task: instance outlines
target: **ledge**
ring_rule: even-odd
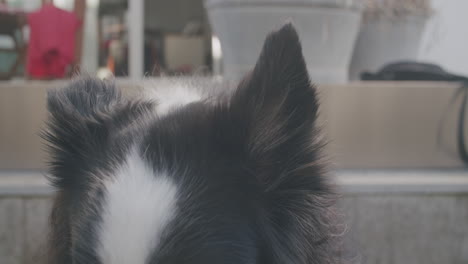
[[[374,193],[401,194],[409,193],[418,194],[458,194],[463,193],[468,195],[468,170],[338,170],[336,173],[337,182],[340,187],[342,192],[346,194],[370,194]]]
[[[437,143],[440,120],[458,86],[456,83],[434,82],[353,82],[345,84],[318,85],[321,106],[318,124],[322,125],[324,134],[329,141],[329,152],[337,168],[352,169],[409,168],[407,169],[463,168],[463,163],[457,158],[455,144],[458,105],[454,105],[445,121],[441,141],[444,147],[440,147]],[[0,81],[0,103],[1,107],[0,122],[2,129],[0,140],[0,170],[37,170],[45,168],[46,153],[41,150],[43,143],[37,132],[42,128],[47,117],[46,102],[46,88],[64,86],[68,81],[37,81],[15,80],[7,82]],[[148,78],[137,81],[118,77],[115,82],[126,93],[130,94],[145,86],[152,87],[173,85],[174,80],[180,81],[185,78]],[[221,79],[205,77],[187,78],[189,82],[211,86],[219,82],[221,88],[232,87]]]
[[[5,170],[0,172],[0,197],[5,196],[9,197],[18,196],[31,196],[35,197],[40,196],[50,196],[53,192],[53,188],[48,185],[47,181],[42,172],[38,171],[13,171]]]
[[[333,174],[341,192],[345,195],[380,194],[408,194],[427,195],[444,194],[448,195],[463,194],[468,195],[468,171],[464,170],[336,170]],[[11,171],[5,170],[0,172],[0,197],[4,196],[11,197],[16,196],[25,197],[50,196],[53,192],[53,188],[49,186],[43,174],[39,171]]]

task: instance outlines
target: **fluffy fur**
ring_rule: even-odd
[[[51,221],[48,263],[100,264],[130,263],[139,264],[199,264],[203,263],[290,264],[337,263],[340,257],[337,251],[336,220],[333,208],[334,196],[327,181],[316,124],[318,105],[316,90],[310,83],[297,34],[290,24],[268,35],[257,65],[229,97],[212,94],[206,99],[186,100],[176,108],[167,108],[162,101],[124,98],[112,83],[89,79],[76,80],[66,88],[50,91],[48,101],[50,117],[44,137],[47,141],[52,158],[50,164],[50,179],[57,190]],[[158,105],[171,110],[158,114]],[[121,257],[105,258],[110,255]]]

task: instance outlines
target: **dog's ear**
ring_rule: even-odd
[[[104,81],[88,78],[72,81],[66,88],[53,89],[48,91],[47,106],[50,113],[54,118],[63,118],[65,117],[80,120],[95,119],[102,115],[112,112],[112,108],[120,102],[122,98],[119,90],[115,88],[114,84],[108,81]]]
[[[55,89],[48,91],[47,105],[49,116],[47,127],[41,134],[46,141],[51,156],[50,167],[50,178],[56,187],[63,187],[72,185],[74,181],[83,184],[83,176],[87,171],[87,166],[100,161],[99,157],[105,155],[101,152],[108,148],[103,145],[111,143],[110,135],[121,126],[133,121],[150,107],[143,103],[130,103],[123,99],[119,90],[109,81],[104,81],[88,78],[84,78],[72,82],[65,88]],[[106,164],[98,164],[105,169]]]
[[[231,102],[231,111],[235,113],[241,121],[246,141],[247,150],[257,170],[257,176],[266,189],[276,186],[284,175],[288,172],[310,164],[315,159],[314,152],[309,150],[315,146],[313,135],[318,106],[315,86],[311,85],[298,36],[292,24],[287,24],[277,31],[270,34],[266,39],[263,49],[254,69],[241,83]]]
[[[48,178],[58,190],[50,218],[51,225],[48,244],[47,263],[55,264],[64,263],[71,263],[71,233],[73,194],[88,184],[86,171],[89,162],[94,162],[92,158],[94,154],[107,139],[108,133],[106,126],[106,121],[115,108],[121,101],[121,95],[112,84],[91,79],[81,79],[73,82],[64,88],[48,90],[47,105],[49,113],[46,129],[42,131],[41,136],[47,141],[47,149],[50,155]]]
[[[230,111],[236,123],[232,130],[238,132],[243,152],[248,158],[247,164],[249,177],[256,177],[255,184],[261,189],[255,194],[260,196],[258,224],[263,243],[262,263],[332,263],[335,255],[332,234],[333,218],[330,207],[334,202],[332,190],[325,179],[324,163],[321,150],[323,143],[319,138],[316,123],[318,111],[318,101],[316,89],[310,82],[298,35],[292,25],[288,24],[267,37],[260,56],[253,71],[241,82],[230,103]]]

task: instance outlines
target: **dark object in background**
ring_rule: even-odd
[[[461,81],[466,82],[468,78],[461,76],[449,73],[439,66],[434,64],[407,61],[397,62],[388,64],[383,67],[379,71],[375,73],[365,72],[361,74],[361,80],[402,81],[406,81],[404,80],[413,81]]]
[[[434,64],[406,61],[389,63],[383,67],[376,73],[365,72],[361,74],[361,79],[368,81],[372,80],[375,81],[452,81],[461,82],[460,88],[456,90],[449,104],[449,107],[454,104],[458,97],[462,97],[458,121],[458,131],[457,140],[458,152],[461,160],[468,166],[468,153],[464,137],[464,125],[466,112],[468,111],[468,77],[458,75],[449,73],[439,66]],[[445,117],[446,113],[442,116]]]

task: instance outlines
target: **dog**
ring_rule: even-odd
[[[48,178],[57,191],[50,218],[50,233],[48,241],[48,264],[204,264],[208,263],[257,264],[317,264],[338,262],[335,216],[335,191],[328,177],[317,120],[319,102],[316,89],[310,81],[297,32],[290,23],[268,35],[255,67],[238,85],[233,92],[216,94],[216,89],[204,94],[195,88],[181,95],[179,88],[175,99],[151,99],[143,97],[125,97],[112,82],[85,78],[73,81],[67,87],[48,91],[48,103],[49,118],[43,136],[47,142],[50,158]]]

